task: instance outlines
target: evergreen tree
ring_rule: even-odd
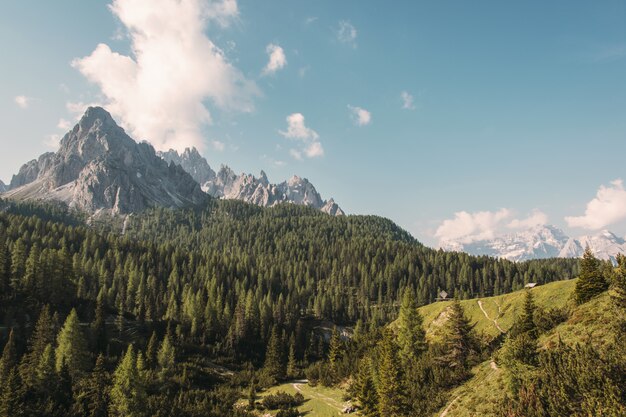
[[[0,417],[20,417],[27,416],[27,408],[25,402],[24,389],[16,367],[14,367],[8,371],[6,379],[0,388]]]
[[[345,347],[340,334],[336,326],[334,328],[331,335],[328,359],[330,367],[331,377],[335,383],[339,381],[337,380],[341,377],[340,372],[341,361],[342,361],[344,355],[344,351]]]
[[[283,379],[285,375],[285,368],[283,360],[283,351],[277,325],[273,326],[266,350],[266,354],[264,366],[264,371],[268,378],[269,378],[275,382]]]
[[[145,389],[141,383],[140,375],[137,369],[136,358],[133,346],[130,345],[126,353],[120,362],[113,375],[113,382],[110,394],[110,402],[109,411],[111,416],[118,417],[141,417],[145,415],[144,410],[146,395]]]
[[[536,306],[534,300],[533,294],[531,289],[526,290],[524,304],[523,309],[523,313],[519,319],[514,327],[514,335],[521,334],[527,334],[531,339],[536,339],[538,335],[538,330],[535,322],[535,318]]]
[[[580,262],[580,273],[576,285],[575,294],[576,302],[581,305],[608,288],[608,284],[603,275],[600,262],[594,255],[590,248],[588,246],[585,250],[582,260]]]
[[[28,341],[26,354],[23,356],[20,369],[24,382],[27,386],[33,386],[37,368],[46,347],[54,345],[56,336],[57,329],[54,321],[50,313],[50,307],[47,305],[42,308],[33,333]],[[51,356],[54,357],[54,351]]]
[[[288,359],[287,366],[287,377],[291,379],[298,377],[298,366],[297,362],[296,353],[295,337],[292,335],[290,342]]]
[[[98,357],[93,371],[85,381],[80,391],[77,401],[81,406],[82,415],[90,417],[108,417],[109,389],[109,375],[105,368],[105,361],[104,357],[101,353]]]
[[[445,352],[442,359],[446,366],[450,368],[456,375],[456,382],[466,377],[466,372],[469,367],[468,359],[475,345],[475,341],[472,334],[472,326],[465,314],[463,308],[458,300],[454,300],[449,308],[449,313],[448,320],[445,325],[445,330],[443,340],[443,345]]]
[[[400,347],[402,356],[405,361],[416,360],[427,348],[425,331],[423,327],[423,319],[420,313],[419,313],[415,295],[413,291],[405,291],[402,301],[398,321],[398,343]]]
[[[107,347],[106,320],[106,308],[104,298],[102,294],[98,297],[95,312],[95,316],[91,326],[93,337],[93,344],[95,348],[96,352],[102,353],[106,351]]]
[[[0,385],[6,380],[7,380],[12,370],[16,367],[17,363],[17,353],[15,337],[13,329],[11,329],[8,340],[3,349],[2,355],[0,358]]]
[[[378,417],[378,395],[372,374],[372,367],[370,359],[364,359],[358,368],[355,384],[355,396],[358,402],[361,415],[365,417]]]
[[[72,309],[63,326],[57,338],[56,361],[56,368],[59,373],[64,364],[67,364],[70,374],[74,378],[80,378],[89,368],[89,356],[87,348],[87,342],[81,328],[76,310]]]
[[[399,350],[392,332],[387,329],[384,334],[378,350],[379,357],[377,390],[378,394],[378,411],[380,416],[391,417],[405,416],[407,411],[406,402],[406,393],[404,385],[404,378]]]
[[[615,269],[612,282],[612,287],[611,298],[615,316],[617,345],[622,346],[626,349],[626,277],[626,255],[618,254],[616,258],[617,262],[617,266]]]
[[[159,346],[158,345],[158,341],[157,337],[156,332],[153,331],[146,348],[146,360],[147,364],[150,368],[154,368],[158,364],[157,359],[157,354]]]
[[[161,344],[157,354],[157,360],[159,365],[161,369],[161,376],[164,377],[170,374],[173,370],[175,366],[176,360],[176,352],[169,333],[167,333],[164,338]]]

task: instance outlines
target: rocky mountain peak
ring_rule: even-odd
[[[89,107],[75,127],[65,135],[57,152],[44,154],[37,159],[25,164],[11,182],[11,190],[5,195],[10,198],[25,200],[37,199],[62,201],[73,207],[92,213],[103,211],[115,214],[123,214],[137,212],[154,206],[177,207],[204,203],[208,197],[190,175],[177,165],[167,163],[157,156],[152,146],[147,143],[137,143],[118,126],[107,111],[98,107]]]

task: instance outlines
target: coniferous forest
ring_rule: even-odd
[[[500,406],[501,416],[626,416],[626,355],[624,339],[626,318],[626,259],[619,256],[617,266],[595,259],[589,251],[583,259],[551,259],[515,263],[504,260],[429,249],[386,219],[370,216],[329,216],[315,210],[292,205],[263,208],[239,202],[212,200],[206,208],[182,210],[157,209],[111,221],[87,219],[60,206],[2,202],[0,220],[0,416],[251,416],[275,409],[279,416],[296,416],[303,396],[280,393],[259,398],[257,394],[283,381],[306,379],[312,384],[342,388],[354,407],[345,411],[365,416],[431,416],[450,400],[450,391],[471,377],[471,367],[490,358],[508,370],[506,399]],[[541,284],[578,277],[575,302],[580,305],[609,290],[614,313],[609,342],[602,347],[560,344],[549,350],[539,348],[538,337],[567,318],[567,311],[540,311],[528,290],[523,311],[508,334],[492,339],[476,331],[459,300],[510,293],[532,282]],[[451,302],[441,339],[428,341],[419,307],[435,301],[443,289],[455,300]]]

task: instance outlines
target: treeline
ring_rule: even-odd
[[[323,322],[356,326],[356,336],[376,333],[399,314],[401,296],[409,293],[415,306],[428,303],[443,289],[460,299],[520,289],[526,282],[548,282],[577,275],[576,260],[549,260],[518,263],[427,249],[388,220],[369,216],[332,217],[307,208],[289,205],[266,209],[234,201],[214,201],[204,210],[156,210],[127,218],[119,228],[94,224],[90,227],[63,209],[2,202],[0,219],[0,337],[11,342],[1,381],[6,392],[25,395],[3,400],[3,405],[37,396],[58,398],[53,408],[82,415],[96,415],[77,408],[85,393],[81,387],[96,373],[107,380],[107,412],[116,415],[147,415],[148,410],[169,410],[170,415],[211,415],[230,415],[237,390],[253,381],[263,386],[304,373],[324,377],[323,361],[337,349],[320,328]],[[112,405],[117,370],[121,365],[138,386],[142,406],[136,414],[118,412]],[[82,367],[67,366],[61,335],[69,319],[79,352],[87,345],[88,355],[80,354]],[[46,305],[53,320],[44,342],[38,342],[37,315]],[[241,372],[224,387],[212,361],[220,361]],[[343,375],[360,350],[336,360],[334,375]],[[33,371],[42,360],[48,365],[42,372],[57,382],[33,383]],[[64,393],[34,393],[40,387],[65,387]],[[164,344],[173,346],[166,358],[154,359]],[[30,371],[22,372],[27,357]],[[33,353],[32,344],[40,347]]]

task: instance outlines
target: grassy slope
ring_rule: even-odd
[[[271,388],[264,392],[259,394],[259,400],[266,395],[282,391],[292,395],[299,391],[305,397],[305,402],[302,406],[298,407],[299,411],[306,417],[326,417],[342,415],[342,411],[346,403],[343,399],[343,391],[339,389],[330,388],[319,386],[312,387],[305,383],[296,383],[290,382]],[[273,416],[277,413],[275,411],[269,413]],[[266,415],[263,411],[262,415]]]
[[[503,295],[478,299],[465,300],[461,302],[466,314],[475,325],[476,331],[492,338],[497,336],[501,333],[493,321],[494,319],[503,331],[507,331],[512,325],[514,321],[522,312],[525,291],[523,290]],[[547,309],[554,307],[562,307],[570,302],[570,298],[575,286],[575,280],[568,280],[555,282],[534,288],[533,291],[537,305]],[[445,321],[448,302],[439,302],[421,307],[420,311],[423,316],[428,338],[435,339]],[[485,313],[481,309],[479,303],[481,303]]]
[[[547,284],[532,290],[538,305],[547,308],[569,306],[573,308],[571,317],[565,322],[540,337],[539,343],[542,348],[549,348],[560,340],[567,344],[586,343],[590,341],[597,345],[603,345],[608,341],[606,328],[609,324],[610,309],[608,292],[579,307],[575,307],[570,301],[575,285],[575,280]],[[433,416],[458,417],[466,417],[475,416],[494,417],[498,415],[495,408],[506,392],[503,368],[496,367],[492,361],[487,361],[473,368],[473,377],[452,392],[448,404]],[[500,305],[502,313],[497,321],[504,330],[509,329],[515,317],[520,314],[520,309],[523,303],[524,291],[519,291],[507,295],[482,299],[483,305],[488,315],[492,318],[498,317],[497,305]],[[499,332],[491,321],[487,320],[478,306],[477,300],[467,300],[462,302],[468,315],[476,323],[476,329],[494,337]],[[441,315],[447,306],[440,304],[421,307],[430,337],[436,337],[438,329],[444,320]]]

